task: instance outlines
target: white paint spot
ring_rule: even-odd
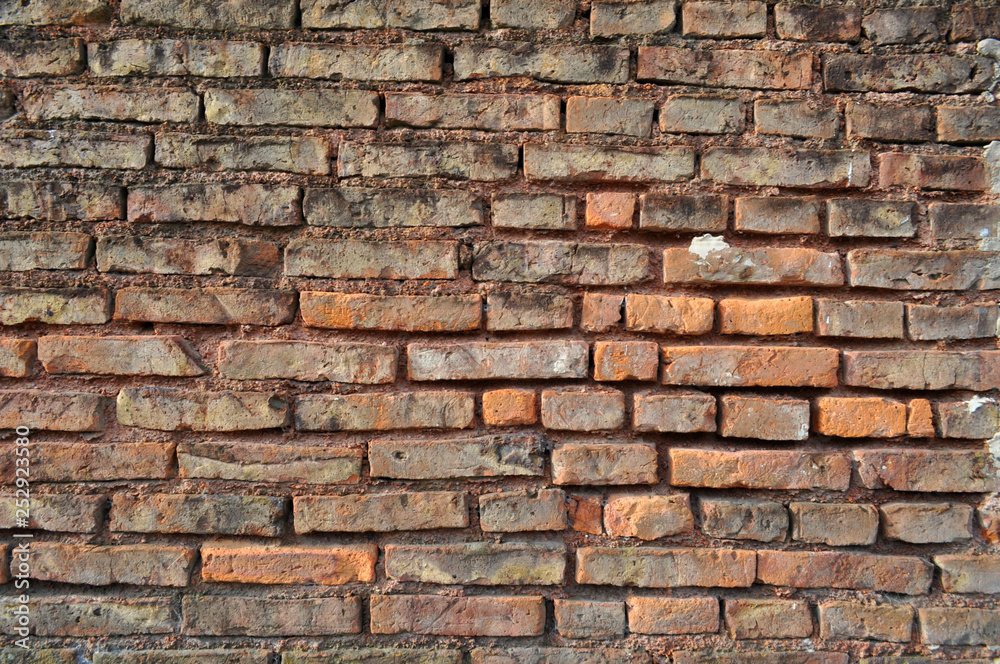
[[[710,253],[723,251],[729,248],[729,245],[725,242],[721,236],[714,236],[706,234],[693,239],[689,248],[689,252],[696,254],[701,260],[705,260]]]
[[[848,178],[848,186],[852,186],[853,182],[852,183],[853,173],[853,160],[849,162]]]
[[[968,401],[966,403],[970,413],[974,413],[980,408],[985,405],[992,405],[996,403],[995,400],[977,395]]]

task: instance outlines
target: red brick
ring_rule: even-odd
[[[12,430],[23,426],[33,430],[79,432],[100,431],[105,430],[106,420],[105,411],[107,400],[100,394],[73,392],[45,392],[34,390],[0,390],[0,429]]]
[[[538,636],[544,632],[545,612],[543,598],[530,596],[508,597],[499,596],[479,597],[454,597],[423,595],[371,595],[371,630],[373,634],[429,634],[445,636]]]
[[[566,496],[562,490],[542,489],[537,491],[518,490],[487,494],[479,497],[480,526],[484,532],[494,532],[560,531],[568,527]]]
[[[281,546],[272,544],[260,545],[242,542],[217,542],[202,546],[202,580],[211,583],[343,585],[349,583],[371,583],[375,578],[375,563],[378,556],[378,547],[374,544],[328,546],[310,545]]]
[[[763,584],[799,588],[837,588],[918,595],[927,594],[933,578],[933,566],[917,557],[825,552],[758,551],[757,580]]]
[[[307,326],[334,329],[345,329],[422,332],[452,332],[474,330],[481,328],[482,302],[480,295],[430,296],[387,296],[360,294],[307,292],[300,293],[300,304],[303,322]]]
[[[35,446],[32,452],[33,480],[47,482],[67,482],[151,479],[165,479],[173,473],[174,444],[150,442],[134,443],[49,443]],[[15,445],[0,446],[0,476],[7,485],[14,483],[15,459]]]
[[[656,381],[659,362],[659,346],[654,342],[627,341],[619,342],[596,342],[594,346],[594,379],[598,381],[626,381],[631,380]]]
[[[102,495],[58,494],[40,494],[36,493],[31,496],[27,528],[47,531],[81,533],[96,533],[100,529],[107,501],[106,497]],[[12,490],[6,495],[0,494],[0,523],[16,523],[17,513],[16,493]],[[32,462],[40,461],[38,447],[31,450]],[[45,480],[49,478],[35,475],[34,480]]]
[[[743,87],[761,89],[808,89],[811,84],[814,57],[808,52],[790,53],[775,51],[685,49],[667,46],[656,47],[640,46],[638,52],[638,64],[637,77],[638,81],[653,81],[670,84],[723,87]]]
[[[887,153],[880,156],[879,182],[882,187],[899,186],[933,190],[958,191],[981,191],[987,189],[988,185],[984,161],[978,157],[926,155],[904,153]]]
[[[937,492],[987,492],[1000,491],[1000,476],[996,472],[994,461],[987,451],[956,450],[882,449],[866,449],[853,452],[862,486],[874,489],[889,488],[898,491]]]
[[[771,299],[752,299],[730,298],[719,301],[720,331],[725,334],[759,335],[763,336],[795,334],[813,332],[813,301],[811,297],[791,297]]]
[[[826,435],[851,438],[866,437],[885,438],[905,435],[907,418],[905,403],[893,400],[880,398],[852,398],[822,397],[816,400],[816,411],[815,430],[819,433]]]
[[[600,548],[582,547],[577,550],[576,582],[583,584],[661,588],[686,587],[748,587],[754,582],[755,566],[755,555],[752,551],[685,548],[672,549],[648,547],[634,548]]]
[[[464,493],[440,491],[411,491],[406,493],[386,492],[337,496],[294,496],[293,501],[295,529],[297,533],[326,532],[388,532],[464,528],[469,525],[468,500]]]
[[[633,403],[633,428],[637,431],[651,431],[667,433],[688,433],[698,431],[712,432],[716,430],[716,399],[712,395],[693,391],[680,391],[668,393],[635,393]]]
[[[663,495],[635,494],[612,494],[608,499],[604,509],[604,523],[607,533],[614,537],[634,537],[644,540],[654,540],[662,537],[688,533],[693,530],[693,518],[687,494]]]
[[[657,453],[654,445],[648,444],[580,443],[568,443],[556,446],[552,453],[552,476],[554,484],[607,485],[648,484],[657,484]]]
[[[823,61],[823,85],[827,92],[893,92],[910,91],[947,94],[979,91],[988,87],[992,72],[985,59],[967,56],[930,53],[899,55],[867,55],[850,53],[824,54]]]
[[[792,538],[797,541],[826,544],[832,546],[869,546],[875,543],[878,531],[879,517],[876,508],[871,505],[850,504],[840,503],[835,504],[800,502],[793,502],[788,506],[792,519]]]
[[[669,598],[632,596],[627,599],[629,626],[632,633],[637,634],[667,635],[715,633],[719,630],[719,601],[714,598]]]
[[[635,196],[629,193],[604,192],[606,193],[587,193],[586,228],[599,229],[627,229],[632,227],[632,220],[635,210]]]
[[[838,384],[839,353],[834,349],[820,348],[723,346],[666,346],[661,349],[663,363],[662,382],[669,385],[688,385],[756,387],[793,386],[832,387]]]
[[[740,488],[781,490],[800,489],[825,489],[843,491],[849,487],[851,476],[851,463],[849,457],[843,454],[790,451],[762,451],[752,450],[733,452],[671,448],[670,453],[670,483],[676,486],[690,486],[712,488]]]
[[[538,419],[537,393],[532,390],[508,389],[485,391],[482,397],[483,419],[484,423],[489,426],[506,426],[529,425],[534,424]]]
[[[808,438],[809,428],[810,403],[806,400],[771,398],[742,395],[725,395],[720,398],[721,414],[721,433],[722,437],[751,438],[767,440],[804,440]]]
[[[625,297],[621,295],[615,295],[592,293],[585,293],[582,306],[581,329],[591,332],[605,332],[618,326],[622,319],[622,310]]]
[[[839,237],[913,237],[916,233],[916,205],[910,201],[851,199],[832,199],[827,201],[829,235]]]
[[[695,239],[688,248],[668,248],[663,251],[664,268],[663,277],[664,283],[709,284],[741,284],[807,286],[840,286],[845,282],[839,255],[806,248],[781,247],[747,248],[730,247],[724,240],[706,235]]]
[[[778,3],[775,7],[775,25],[778,38],[801,41],[848,42],[856,41],[860,38],[861,26],[861,14],[856,7],[823,7],[800,4]]]
[[[972,250],[928,251],[890,250],[881,247],[876,249],[855,249],[848,252],[847,261],[850,285],[854,287],[866,287],[899,290],[988,290],[1000,288],[1000,280],[995,275],[1000,256],[997,252]]]
[[[683,35],[691,37],[733,38],[738,37],[764,37],[767,20],[767,8],[765,3],[756,1],[744,2],[719,2],[700,1],[683,3],[682,14]]]
[[[554,608],[556,629],[562,637],[574,639],[609,639],[624,637],[626,621],[625,606],[621,601],[604,602],[572,599],[554,599]]]
[[[712,330],[714,319],[714,300],[707,298],[676,297],[640,294],[627,294],[625,298],[625,315],[626,329],[631,331],[681,335],[696,335],[708,333]]]
[[[803,600],[735,599],[726,599],[724,608],[726,628],[733,639],[789,638],[809,638],[813,632],[813,624],[808,601]]]

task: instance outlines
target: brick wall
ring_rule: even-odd
[[[15,426],[31,427],[31,651],[14,648],[9,609],[2,614],[4,664],[839,664],[989,658],[1000,644],[1000,444],[987,445],[1000,420],[996,290],[1000,288],[1000,221],[983,146],[1000,136],[1000,106],[985,99],[995,63],[976,54],[976,40],[1000,35],[998,5],[812,5],[646,0],[218,0],[11,0],[0,2],[0,219],[0,460],[2,528],[14,526]],[[21,592],[4,570],[0,590],[8,605]]]

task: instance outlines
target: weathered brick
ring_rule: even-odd
[[[682,335],[697,335],[711,332],[714,321],[714,301],[708,298],[674,297],[658,295],[628,294],[625,298],[625,317],[626,329],[632,331]]]
[[[895,502],[882,504],[879,509],[885,535],[888,539],[918,544],[931,543],[945,543],[966,540],[972,537],[972,525],[973,507],[959,503]]]
[[[697,2],[685,2],[682,7],[682,18],[683,34],[688,37],[732,38],[743,37],[765,37],[767,18],[767,7],[765,3],[756,1],[744,2],[715,2],[699,1]]]
[[[384,548],[386,574],[390,579],[401,582],[414,582],[436,584],[489,585],[559,585],[565,580],[566,550],[564,544],[543,542],[523,543],[509,543],[473,542],[454,545],[388,545]]]
[[[0,41],[0,76],[18,78],[26,78],[44,76],[65,76],[79,73],[84,68],[82,40],[77,39],[56,39],[47,41],[5,40]]]
[[[553,483],[560,485],[591,485],[596,486],[638,484],[657,484],[657,453],[654,445],[642,443],[636,444],[590,443],[569,443],[557,446],[552,452],[552,473]]]
[[[138,388],[122,388],[117,397],[117,417],[120,425],[166,431],[234,431],[279,428],[287,424],[289,407],[284,396],[271,392],[247,392],[225,391],[216,392],[188,391],[166,388]]]
[[[691,178],[695,173],[694,152],[687,148],[620,148],[582,145],[528,144],[524,148],[524,174],[530,180],[547,180],[585,182],[617,181],[626,182],[649,182],[653,181],[672,182]]]
[[[290,323],[294,317],[296,306],[296,293],[292,291],[212,287],[198,288],[161,288],[127,287],[117,291],[115,295],[115,318],[119,320],[216,325],[254,325],[275,326]]]
[[[702,532],[707,536],[723,539],[738,539],[768,542],[784,540],[788,529],[788,512],[781,503],[753,500],[701,499]]]
[[[360,480],[363,453],[359,450],[347,448],[258,443],[182,442],[177,447],[177,465],[181,477],[266,482],[290,482],[320,484],[356,483]]]
[[[661,348],[663,366],[662,383],[676,385],[737,386],[767,387],[788,386],[832,387],[837,385],[839,354],[835,349],[821,348],[727,346],[674,346]]]
[[[946,554],[934,556],[934,563],[941,571],[942,586],[945,592],[996,594],[1000,593],[1000,556],[985,554]]]
[[[108,528],[113,532],[214,534],[277,537],[282,533],[286,509],[284,498],[277,497],[212,494],[165,494],[155,493],[141,496],[119,494],[113,495]]]
[[[563,341],[539,341],[535,342],[509,342],[505,343],[471,342],[443,346],[414,343],[407,346],[408,375],[410,379],[419,381],[440,380],[524,379],[582,378],[588,375],[589,346],[585,342]]]
[[[606,602],[574,599],[554,599],[554,609],[556,629],[562,637],[574,639],[610,639],[624,637],[626,622],[625,605],[620,601],[610,601]]]
[[[937,54],[903,55],[865,55],[849,53],[828,54],[823,56],[823,81],[825,90],[832,92],[889,92],[910,91],[930,93],[964,93],[980,91],[988,87],[992,74],[992,63],[986,58]]]
[[[645,280],[649,272],[649,249],[646,245],[583,243],[537,240],[501,241],[476,243],[473,250],[472,276],[475,281],[501,281],[535,283],[550,282],[590,285],[627,285]]]
[[[676,598],[631,596],[626,599],[630,631],[635,634],[668,635],[686,634],[717,633],[719,626],[719,601],[714,598]]]
[[[621,428],[624,423],[625,398],[623,392],[607,390],[570,390],[564,391],[544,390],[541,395],[541,420],[544,427],[548,429],[567,431],[590,431],[613,430]]]
[[[998,322],[998,312],[996,304],[975,304],[964,306],[945,307],[934,305],[921,305],[907,304],[908,333],[911,339],[928,340],[991,338],[997,336]]]
[[[454,76],[456,80],[463,80],[502,77],[527,77],[554,83],[608,83],[623,84],[629,80],[628,49],[610,46],[570,45],[549,46],[532,44],[527,42],[508,42],[499,47],[486,44],[471,44],[457,46],[454,50]]]
[[[810,405],[808,400],[762,397],[743,395],[725,395],[720,398],[721,422],[721,436],[726,437],[749,438],[782,441],[808,439],[809,427]]]
[[[734,229],[738,231],[767,234],[816,234],[820,232],[820,218],[823,204],[815,197],[766,197],[764,198],[736,198],[735,205]]]
[[[218,648],[220,649],[162,650],[119,650],[106,652],[98,651],[93,653],[93,661],[97,664],[268,664],[273,655],[269,650],[261,649]]]
[[[305,326],[335,329],[442,332],[454,332],[480,329],[482,310],[480,295],[390,296],[359,294],[312,292],[300,292],[300,307]]]
[[[22,102],[26,119],[30,122],[53,120],[88,120],[129,121],[149,123],[174,122],[195,122],[198,118],[200,100],[196,94],[187,88],[151,88],[139,91],[119,89],[97,89],[80,86],[47,86],[31,88],[23,95]]]
[[[686,433],[700,431],[712,432],[716,430],[716,402],[714,396],[694,391],[682,391],[664,394],[646,393],[638,393],[634,394],[633,427],[636,431],[650,431],[671,433]]]
[[[43,232],[17,232],[0,234],[0,269],[7,271],[28,271],[38,269],[67,270],[81,270],[87,268],[92,246],[92,239],[88,234],[67,232]]]
[[[106,24],[110,22],[112,11],[109,0],[48,0],[24,3],[6,4],[0,9],[0,25],[50,25],[81,26]]]
[[[576,4],[574,0],[547,0],[543,2],[533,2],[529,0],[498,0],[490,5],[490,17],[494,27],[501,27],[531,29],[563,29],[571,26],[574,20],[576,11]]]
[[[169,0],[123,0],[120,10],[120,17],[123,23],[144,26],[160,26],[183,29],[246,31],[260,29],[286,29],[294,27],[296,8],[281,0],[223,0],[211,6],[186,3],[176,3]]]
[[[313,29],[403,28],[415,30],[447,30],[454,29],[475,30],[480,26],[481,0],[391,0],[384,2],[373,0],[362,0],[345,4],[336,0],[302,0],[300,9],[302,28]]]
[[[865,187],[869,184],[871,172],[869,153],[843,150],[777,150],[766,148],[733,148],[717,147],[708,149],[702,158],[701,177],[732,185],[837,188]]]
[[[287,599],[264,597],[189,595],[182,598],[183,632],[190,635],[229,636],[267,636],[275,634],[289,635],[318,636],[360,633],[362,626],[360,597],[329,597],[298,599]]]
[[[331,174],[330,147],[326,141],[318,137],[268,136],[224,136],[165,133],[157,135],[155,161],[166,168],[203,169],[209,170],[280,171],[313,175],[327,175]],[[274,198],[276,191],[266,191],[268,199]],[[233,194],[227,193],[223,206]],[[254,189],[244,186],[242,192]]]
[[[359,495],[331,496],[297,496],[293,498],[295,529],[299,533],[324,532],[385,532],[467,527],[469,522],[467,497],[462,493],[450,492],[412,491],[405,493],[375,493]]]
[[[372,476],[414,480],[448,478],[517,476],[539,476],[543,474],[543,439],[533,434],[505,434],[453,440],[400,442],[370,441],[368,458]]]
[[[360,143],[345,141],[340,144],[338,159],[338,176],[343,177],[357,176],[397,178],[420,177],[439,177],[462,180],[497,181],[512,178],[517,174],[520,149],[518,145],[466,142],[434,142],[414,145],[381,143]]]
[[[847,199],[832,199],[827,201],[829,234],[836,237],[844,236],[857,237],[913,237],[916,233],[916,225],[914,221],[916,214],[916,204],[910,201]]]
[[[607,533],[614,537],[633,537],[643,540],[654,540],[663,537],[689,533],[693,531],[694,524],[688,494],[662,495],[635,494],[611,494],[604,508],[604,523]]]
[[[117,336],[99,337],[77,336],[43,336],[38,339],[38,358],[43,364],[48,374],[87,374],[157,376],[199,376],[207,372],[198,354],[183,337],[171,335],[150,336]]]
[[[1000,635],[1000,611],[993,609],[961,608],[918,608],[921,638],[922,643],[937,645],[986,645],[995,643]]]
[[[349,583],[372,583],[375,578],[375,563],[378,556],[377,544],[335,545],[302,545],[282,546],[275,544],[258,544],[239,541],[217,541],[201,547],[202,566],[201,571],[202,580],[209,583],[300,584],[341,585]]]
[[[197,556],[197,550],[179,546],[165,546],[146,544],[117,544],[109,546],[101,546],[52,542],[38,542],[31,545],[31,578],[48,581],[98,586],[121,584],[183,587],[189,584],[190,575]]]
[[[727,298],[719,301],[720,331],[725,334],[758,335],[784,335],[813,332],[813,301],[810,296],[795,297],[768,299],[755,299]]]
[[[433,429],[446,428],[468,428],[474,425],[474,399],[472,393],[445,391],[420,391],[405,393],[364,393],[344,395],[303,395],[296,398],[295,423],[296,428],[303,431],[368,431],[421,428]]]
[[[13,429],[23,426],[33,430],[78,432],[101,431],[105,429],[105,413],[106,399],[100,394],[77,392],[53,392],[33,390],[0,390],[0,429]]]
[[[977,396],[967,401],[939,402],[933,405],[936,413],[938,431],[943,438],[981,438],[988,439],[994,436],[1000,429],[1000,407],[994,399]]]
[[[935,434],[934,419],[930,401],[925,399],[911,399],[907,406],[907,434],[914,437],[933,437]]]
[[[557,531],[566,529],[568,525],[567,517],[566,496],[562,490],[543,489],[539,490],[518,490],[480,495],[479,502],[480,525],[484,532],[493,532]]]
[[[568,296],[556,293],[536,292],[492,292],[487,297],[486,324],[488,330],[503,331],[548,330],[572,328],[573,323],[573,302]]]
[[[1000,112],[992,107],[937,106],[937,141],[966,144],[986,143],[1000,139]]]
[[[622,320],[622,312],[626,296],[619,294],[585,293],[581,310],[581,319],[580,326],[583,330],[593,332],[605,332],[618,327]]]
[[[602,519],[603,513],[603,498],[600,496],[580,494],[570,494],[567,505],[570,527],[575,531],[590,534],[600,535],[604,534]]]
[[[538,636],[544,633],[545,609],[543,597],[527,596],[508,597],[500,596],[463,597],[420,595],[371,595],[371,630],[373,634],[431,634],[445,636]]]
[[[672,84],[717,87],[735,87],[765,89],[808,89],[812,83],[813,55],[807,52],[789,53],[778,51],[724,50],[700,50],[663,46],[658,47],[639,46],[637,80]]]
[[[247,77],[261,76],[264,70],[264,50],[261,44],[253,42],[214,40],[140,39],[125,39],[113,41],[87,44],[87,60],[90,73],[99,77],[112,77],[138,75],[155,76]]]
[[[839,255],[807,248],[785,247],[772,247],[752,248],[732,247],[719,237],[704,235],[694,239],[689,248],[668,248],[663,251],[663,283],[797,285],[816,286],[838,286],[844,284],[844,276]]]
[[[880,156],[879,184],[883,187],[900,186],[934,190],[957,191],[981,191],[988,188],[987,178],[984,161],[977,157],[946,155],[926,155],[907,153],[887,153]]]
[[[654,342],[625,341],[623,342],[596,342],[594,346],[594,379],[598,381],[620,381],[627,380],[656,381],[659,359],[658,345]]]
[[[401,241],[337,240],[322,238],[305,237],[291,240],[285,248],[285,274],[289,276],[308,277],[327,277],[335,279],[455,279],[458,275],[458,244],[452,241],[416,240]]]
[[[266,340],[262,341],[223,341],[219,347],[218,370],[222,377],[238,380],[287,379],[302,381],[325,381],[347,383],[374,384],[394,382],[398,355],[395,347],[383,344],[302,342]]]
[[[1000,381],[1000,352],[990,351],[951,351],[903,350],[899,351],[844,351],[843,356],[843,378],[844,384],[877,389],[914,389],[921,390],[964,389],[976,391],[993,390]]]
[[[802,502],[792,502],[789,506],[792,522],[792,539],[810,543],[821,543],[833,546],[859,546],[875,544],[877,536],[879,520],[877,509],[871,505],[837,503],[833,504]]]
[[[728,220],[729,198],[721,195],[665,196],[643,193],[640,197],[640,228],[649,231],[678,232],[717,232],[726,230]]]
[[[436,646],[432,649],[407,646],[400,648],[339,648],[323,651],[282,651],[281,656],[281,664],[332,664],[349,662],[356,664],[386,662],[394,662],[398,664],[462,664],[463,654],[460,650]]]
[[[619,2],[592,2],[590,13],[590,37],[613,37],[638,34],[661,34],[671,32],[676,22],[676,0],[655,0],[639,3],[623,0]]]
[[[979,240],[994,241],[1000,233],[1000,206],[994,205],[932,203],[927,206],[931,228],[931,232],[935,239],[942,241],[961,240]]]
[[[551,230],[573,230],[576,226],[576,197],[553,194],[494,194],[492,201],[492,226],[500,228],[509,228]]]
[[[989,544],[996,544],[1000,538],[1000,511],[997,507],[986,502],[977,508],[976,526],[978,531]]]
[[[203,221],[237,223],[253,226],[286,226],[300,224],[302,220],[298,187],[251,184],[189,184],[145,187],[130,187],[128,198],[128,220],[133,223],[170,223]]]
[[[865,138],[885,142],[926,142],[934,140],[935,132],[934,108],[929,105],[904,106],[862,103],[849,103],[846,110],[846,131],[849,138]]]
[[[745,123],[745,112],[739,99],[731,99],[707,97],[673,97],[666,100],[660,108],[658,118],[661,131],[667,133],[739,134],[743,131]]]
[[[36,357],[36,342],[28,339],[0,338],[0,377],[20,378],[30,376],[33,372],[33,368]]]
[[[855,249],[848,252],[847,257],[848,278],[851,286],[901,290],[988,290],[1000,288],[1000,279],[996,276],[1000,268],[1000,253],[985,251],[964,250],[960,251],[914,251],[880,248],[874,249]]]
[[[273,77],[296,77],[316,79],[379,81],[440,81],[442,77],[443,45],[433,43],[368,46],[341,44],[303,43],[277,44],[270,50],[269,71]]]
[[[753,583],[755,574],[755,554],[751,551],[720,549],[629,547],[614,548],[582,547],[577,549],[576,582],[582,584],[647,587],[651,588],[696,587],[748,587]]]
[[[917,595],[927,594],[933,578],[933,566],[920,558],[904,556],[842,553],[838,552],[759,551],[757,557],[757,580],[763,584],[799,588],[840,588]]]
[[[986,451],[959,450],[879,449],[855,450],[853,454],[857,465],[857,472],[863,486],[867,488],[890,488],[897,491],[938,492],[987,492],[1000,490],[1000,481],[996,473],[995,464]]]
[[[103,515],[106,499],[103,495],[94,495],[40,494],[36,493],[31,496],[28,523],[28,528],[56,532],[79,533],[93,533],[97,532],[103,519]],[[0,495],[0,524],[14,524],[17,515],[16,494]],[[31,452],[33,462],[40,462],[39,450],[36,446]],[[33,473],[33,480],[44,480]]]
[[[239,275],[262,277],[275,274],[281,267],[281,255],[277,245],[269,242],[228,238],[191,240],[176,238],[162,238],[132,235],[128,236],[103,235],[98,238],[95,256],[98,271],[146,274]]]
[[[453,129],[473,129],[495,131],[556,130],[560,124],[560,98],[554,95],[504,95],[454,94],[432,95],[416,93],[386,93],[385,115],[387,126],[401,125],[422,128]]]
[[[342,228],[360,228],[445,227],[476,226],[483,224],[483,205],[474,193],[454,190],[392,189],[375,189],[355,187],[345,187],[337,189],[306,189],[302,205],[304,215],[308,224],[314,226],[328,226]]]
[[[80,443],[51,443],[34,447],[32,451],[33,480],[44,482],[75,482],[143,479],[163,479],[171,476],[175,446],[171,443],[122,443],[100,444],[93,442]],[[12,484],[15,478],[15,445],[0,447],[0,475],[5,483]]]
[[[145,599],[129,598],[109,598],[70,596],[36,598],[32,602],[35,636],[88,637],[126,636],[170,634],[176,630],[176,621],[171,608],[171,599],[161,597]]]
[[[739,599],[726,599],[724,603],[725,624],[730,636],[735,639],[790,638],[809,638],[813,632],[813,623],[808,602],[803,600]]]
[[[483,417],[484,423],[489,426],[505,426],[528,425],[536,423],[538,418],[537,394],[532,390],[502,389],[484,392],[482,398]]]
[[[124,219],[125,197],[123,187],[84,183],[28,181],[0,183],[0,213],[3,217],[13,219],[25,217],[53,221],[65,221],[73,219],[96,221]]]
[[[886,604],[868,605],[855,602],[828,602],[819,604],[820,637],[831,639],[860,639],[906,643],[910,642],[913,628],[914,612],[912,607]]]
[[[942,37],[937,25],[940,15],[937,7],[901,7],[898,8],[877,9],[864,17],[862,24],[866,37],[874,44],[902,44],[936,42]]]
[[[799,41],[852,42],[860,39],[861,27],[861,14],[856,7],[824,7],[802,4],[778,3],[775,7],[775,27],[778,38]]]
[[[506,647],[499,649],[474,648],[470,654],[472,664],[571,664],[583,660],[592,664],[649,664],[653,661],[650,653],[638,650],[611,648],[592,648],[582,649],[566,647],[532,647],[518,648]]]
[[[851,459],[845,454],[816,452],[747,450],[735,452],[674,448],[669,451],[671,484],[678,486],[691,486],[713,488],[741,488],[782,490],[805,489],[825,489],[843,491],[849,487],[851,476]]]
[[[903,338],[904,304],[899,302],[861,301],[840,301],[816,299],[816,335],[822,336],[872,338]]]
[[[839,120],[836,107],[825,107],[805,101],[763,100],[754,101],[754,117],[757,133],[784,135],[805,138],[817,138],[830,139],[836,135],[839,125]]]
[[[285,125],[309,127],[373,127],[377,124],[379,113],[379,97],[375,93],[357,90],[286,90],[264,89],[209,89],[204,92],[205,118],[210,123],[222,125]]]
[[[905,435],[907,421],[906,404],[896,400],[874,397],[821,397],[816,400],[816,415],[814,428],[816,432],[824,435],[853,438],[867,437],[886,438]]]
[[[566,131],[570,133],[595,133],[616,134],[640,137],[649,137],[652,129],[654,102],[650,100],[604,97],[593,97],[571,96],[566,103]]]

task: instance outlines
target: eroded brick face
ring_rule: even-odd
[[[0,664],[900,664],[992,661],[1000,640],[1000,347],[1000,142],[1000,106],[986,97],[996,66],[975,44],[1000,34],[997,2],[632,0],[6,0],[0,8],[0,530],[17,533],[16,482],[23,467],[14,428],[30,427],[31,650],[16,648],[9,616],[0,621]],[[0,595],[18,595],[19,556],[0,543]]]

